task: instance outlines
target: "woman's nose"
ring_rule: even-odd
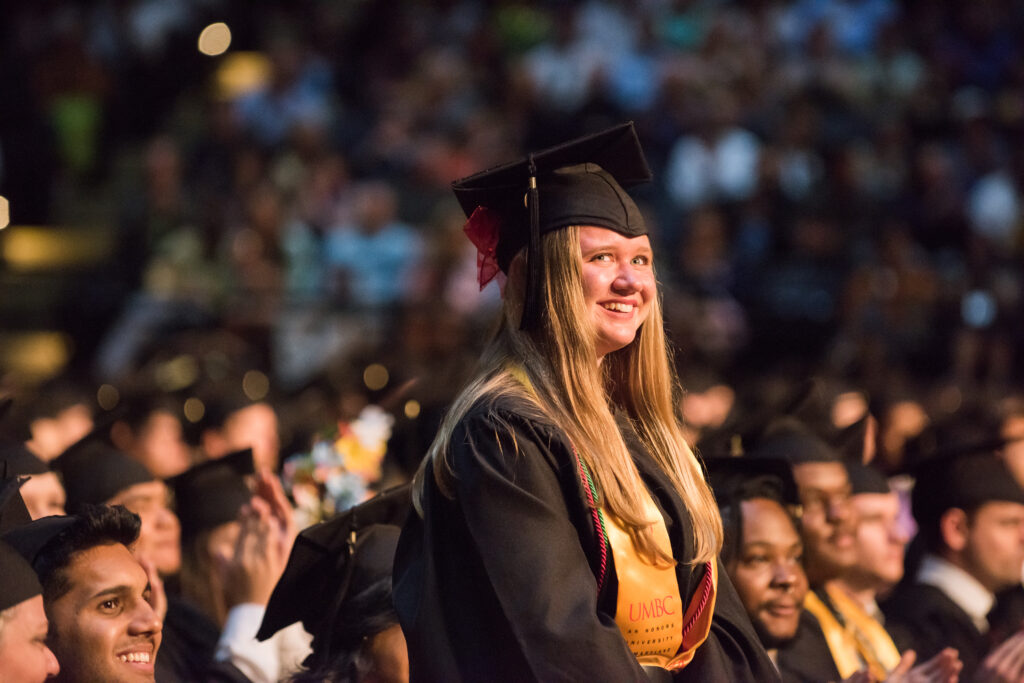
[[[641,286],[639,277],[631,265],[627,264],[623,264],[619,268],[616,278],[613,284],[617,291],[638,291]]]

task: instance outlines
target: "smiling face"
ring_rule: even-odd
[[[803,600],[808,590],[807,579],[801,564],[802,543],[790,517],[778,502],[763,498],[742,501],[742,540],[737,557],[726,568],[765,648],[776,648],[796,635]]]
[[[793,472],[799,491],[803,510],[801,530],[806,552],[805,569],[812,585],[816,586],[841,575],[857,562],[854,532],[855,524],[850,502],[851,488],[846,469],[841,462],[810,462],[793,465]]]
[[[899,497],[897,493],[860,493],[851,498],[856,521],[855,548],[858,560],[846,575],[847,582],[857,588],[864,587],[880,592],[892,587],[902,579],[904,571],[904,555],[909,536],[902,521]]]
[[[633,341],[639,328],[648,316],[651,302],[656,293],[656,283],[654,275],[652,250],[647,236],[628,238],[612,230],[595,227],[581,227],[579,231],[582,260],[582,272],[585,303],[594,328],[596,352],[599,359],[608,353],[621,349]]]
[[[49,605],[48,615],[51,621],[50,644],[62,665],[63,681],[105,681],[121,683],[153,681],[155,659],[161,640],[161,622],[148,601],[149,587],[145,571],[124,544],[108,544],[93,547],[75,554],[64,571],[71,589]]]
[[[42,595],[37,595],[10,608],[9,618],[0,631],[0,675],[6,683],[41,683],[49,677],[58,673],[59,667],[56,657],[46,644],[47,630],[47,621],[44,611]]]

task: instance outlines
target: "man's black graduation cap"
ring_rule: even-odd
[[[23,443],[0,435],[0,463],[6,463],[10,475],[32,475],[48,473],[50,469],[45,462],[36,456],[25,447]]]
[[[201,532],[235,520],[241,507],[250,501],[253,495],[244,477],[255,473],[251,448],[247,448],[216,459],[212,459],[194,466],[182,473],[165,480],[174,492],[177,514],[181,523],[182,537],[191,538]]]
[[[12,547],[31,565],[42,548],[53,538],[72,524],[75,518],[67,516],[51,516],[32,521],[19,491],[21,485],[25,479],[21,477],[9,477],[5,475],[0,481],[0,535]]]
[[[0,577],[4,577],[0,585],[0,612],[42,593],[42,588],[35,572],[26,560],[16,550],[0,539]]]
[[[14,476],[7,468],[7,464],[3,462],[0,466],[0,535],[13,528],[26,524],[31,521],[31,516],[20,494],[20,487],[28,478],[21,476]]]
[[[869,493],[876,493],[885,494],[890,493],[892,489],[886,476],[874,466],[857,461],[848,460],[845,464],[851,485],[851,491],[853,495]]]
[[[573,225],[604,227],[629,237],[647,234],[647,229],[639,209],[623,188],[650,181],[652,176],[632,123],[629,122],[531,154],[520,160],[492,168],[454,182],[453,190],[463,210],[472,224],[476,210],[481,207],[497,219],[498,236],[495,255],[500,269],[507,273],[512,258],[524,247],[528,248],[528,266],[525,302],[521,329],[534,329],[539,321],[544,265],[541,259],[541,235]]]
[[[913,471],[915,482],[912,494],[912,514],[921,526],[935,524],[948,509],[957,508],[970,511],[987,502],[1002,501],[1024,504],[1024,491],[1002,459],[989,449],[967,450],[958,453],[941,455],[920,462]]]
[[[411,486],[407,484],[386,491],[331,520],[312,526],[299,534],[285,569],[270,598],[257,638],[264,641],[292,623],[300,622],[323,643],[330,644],[333,626],[339,618],[344,618],[344,604],[348,596],[357,594],[377,581],[391,575],[393,561],[401,526],[411,507]]]
[[[110,425],[99,426],[70,446],[52,462],[52,468],[61,475],[67,497],[66,508],[69,513],[76,514],[85,504],[104,504],[120,492],[136,484],[154,481],[156,477],[141,463],[115,448],[106,441],[105,431]]]
[[[801,422],[789,416],[780,419],[770,426],[754,445],[747,450],[748,457],[757,458],[767,457],[782,459],[793,465],[822,462],[843,462],[842,453]]]
[[[0,463],[6,463],[7,469],[6,476],[43,474],[49,471],[47,464],[27,449],[23,442],[13,437],[3,429],[3,422],[13,403],[10,397],[0,398]]]
[[[719,506],[729,505],[747,498],[747,491],[755,482],[759,488],[766,484],[772,488],[781,502],[786,505],[797,506],[800,502],[797,486],[793,476],[791,466],[786,459],[772,457],[727,456],[706,459],[705,463],[709,481]]]

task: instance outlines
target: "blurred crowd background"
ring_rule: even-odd
[[[9,202],[9,225],[0,231],[0,389],[17,397],[8,425],[37,441],[36,453],[53,456],[108,410],[120,410],[138,425],[155,412],[167,416],[171,466],[148,465],[170,475],[191,461],[229,448],[203,444],[203,434],[244,400],[271,409],[262,438],[276,463],[310,450],[318,437],[341,439],[370,403],[386,412],[387,455],[380,478],[400,480],[419,463],[445,405],[470,370],[499,298],[495,288],[477,292],[475,250],[461,233],[464,218],[448,187],[453,179],[622,120],[635,120],[656,180],[636,194],[651,223],[668,321],[687,397],[680,408],[695,437],[748,407],[783,400],[807,376],[823,377],[833,392],[836,424],[851,424],[868,409],[880,420],[879,460],[891,473],[901,469],[907,444],[936,424],[969,415],[976,424],[1009,429],[1024,366],[1021,236],[1024,168],[1024,7],[1009,0],[630,0],[479,2],[452,0],[261,1],[223,0],[42,0],[6,5],[0,28],[0,194]],[[73,405],[88,419],[45,451],[33,423],[65,415]],[[217,21],[230,31],[230,46],[201,52],[199,35]]]

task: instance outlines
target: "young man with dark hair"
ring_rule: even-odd
[[[1020,631],[994,650],[990,637],[988,617],[999,591],[1019,584],[1024,563],[1024,493],[1003,461],[993,452],[982,452],[935,458],[919,466],[912,496],[912,511],[919,526],[905,580],[882,606],[888,630],[899,647],[915,649],[920,657],[928,657],[945,646],[956,647],[963,662],[962,681],[989,680],[987,676],[999,671],[1003,677],[990,680],[1024,680],[1024,636]]]
[[[139,518],[122,507],[85,506],[77,516],[44,518],[11,529],[3,537],[30,562],[42,585],[44,607],[50,622],[48,642],[61,664],[60,682],[101,681],[124,683],[154,680],[154,666],[161,639],[162,622],[150,601],[151,590],[149,576],[129,550],[140,534]]]

